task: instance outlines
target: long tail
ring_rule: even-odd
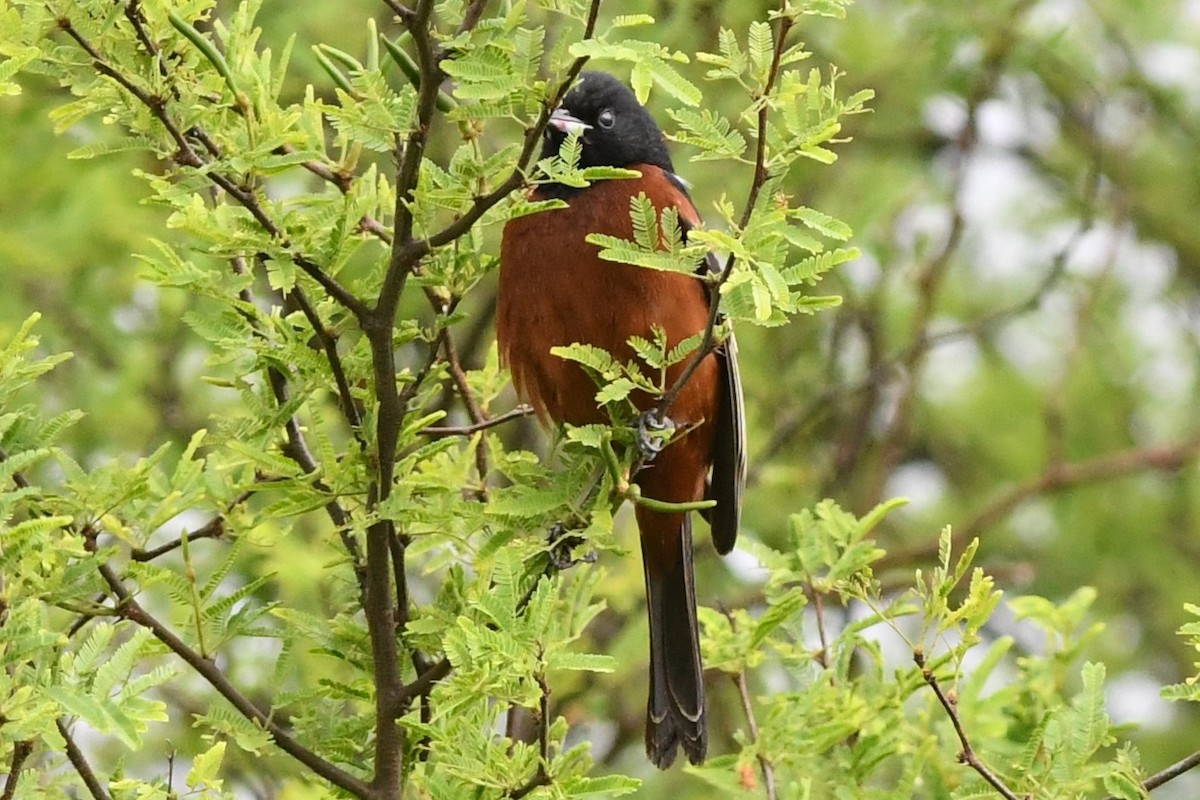
[[[693,571],[691,522],[689,514],[661,514],[638,507],[637,515],[641,536],[649,622],[650,654],[650,673],[645,740],[648,759],[662,770],[675,761],[677,747],[681,746],[690,762],[696,765],[704,761],[707,745],[704,688],[700,655]]]

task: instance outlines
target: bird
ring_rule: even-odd
[[[684,235],[702,224],[686,184],[675,172],[662,129],[628,86],[609,73],[584,71],[548,119],[541,157],[555,156],[570,133],[579,135],[579,167],[619,167],[637,171],[641,177],[596,181],[583,189],[543,180],[528,190],[528,200],[560,199],[566,205],[509,219],[502,234],[496,313],[498,349],[519,396],[533,406],[543,423],[608,424],[609,418],[596,401],[597,386],[580,365],[551,354],[551,348],[579,343],[601,347],[623,363],[636,358],[629,337],[650,338],[656,326],[666,333],[668,348],[706,329],[714,297],[707,283],[683,272],[660,271],[600,259],[598,246],[585,241],[590,232],[633,239],[629,200],[643,192],[659,211],[676,208]],[[661,770],[672,766],[680,747],[693,765],[705,761],[708,737],[695,594],[691,513],[668,513],[635,506],[643,562],[649,627],[649,689],[645,735],[647,758]],[[701,361],[665,414],[685,435],[675,437],[634,478],[643,496],[673,504],[713,499],[717,504],[706,512],[715,549],[723,555],[732,551],[738,531],[746,469],[743,400],[734,339],[730,335]],[[631,397],[644,416],[659,401],[646,392]],[[691,357],[667,369],[665,386],[672,386]],[[711,251],[697,267],[697,274],[720,271]]]

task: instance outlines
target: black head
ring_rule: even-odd
[[[546,131],[542,157],[556,155],[568,133],[580,129],[582,146],[580,167],[603,166],[624,167],[638,163],[655,165],[669,172],[674,172],[663,134],[645,107],[640,104],[631,89],[613,76],[606,73],[592,71],[582,73],[579,82],[566,94],[561,105],[553,114]]]

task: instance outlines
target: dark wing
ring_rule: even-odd
[[[745,423],[743,397],[738,365],[736,341],[732,333],[714,352],[722,369],[720,413],[715,431],[711,472],[706,497],[717,501],[716,507],[710,510],[708,516],[715,548],[722,556],[733,549],[739,528],[742,500],[747,468]],[[720,267],[713,253],[709,253],[704,261],[709,271],[719,271]]]
[[[714,546],[723,556],[733,549],[739,528],[742,499],[747,469],[745,424],[743,396],[738,366],[736,341],[732,333],[714,352],[722,371],[720,409],[716,425],[711,468],[706,497],[718,503],[704,515],[710,524]],[[708,252],[698,272],[720,273],[723,268],[713,252]],[[693,204],[690,209],[683,209],[696,217],[694,222],[684,219],[689,214],[681,214],[681,225],[686,240],[687,231],[700,221]],[[690,202],[686,182],[672,173],[666,174]],[[717,302],[710,295],[709,302]]]

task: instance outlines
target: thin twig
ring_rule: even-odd
[[[513,192],[525,184],[527,171],[536,153],[551,114],[574,83],[588,60],[588,56],[581,56],[574,61],[556,90],[543,108],[537,120],[527,130],[516,163],[509,175],[492,191],[474,198],[470,207],[442,230],[423,240],[415,240],[408,243],[397,256],[402,263],[414,263],[433,249],[447,244],[463,236],[483,215]],[[602,0],[592,0],[581,41],[593,38]]]
[[[418,259],[407,257],[408,247],[412,241],[413,221],[412,205],[413,194],[419,178],[424,152],[431,130],[442,74],[439,64],[438,45],[433,41],[430,31],[433,0],[419,0],[415,13],[404,22],[412,36],[416,48],[419,77],[416,124],[397,151],[396,196],[394,212],[394,236],[391,253],[376,307],[376,312],[389,319],[393,316],[406,282]]]
[[[795,19],[781,11],[772,59],[767,79],[761,93],[756,99],[759,104],[757,118],[755,171],[739,226],[742,231],[748,226],[758,202],[761,189],[768,179],[767,152],[769,100],[778,78],[787,37]],[[735,254],[730,252],[719,275],[709,286],[711,298],[708,317],[699,345],[682,371],[661,398],[655,409],[656,415],[660,421],[669,415],[669,410],[701,364],[717,346],[716,330],[720,316],[719,292],[732,275],[736,261]],[[787,9],[784,1],[782,8]]]
[[[827,635],[824,620],[824,606],[823,595],[810,584],[805,587],[813,602],[817,628],[820,644],[820,650],[817,656],[817,661],[823,668],[828,669],[829,665],[829,651]]]
[[[317,775],[357,797],[372,800],[375,795],[370,785],[324,758],[295,739],[276,722],[272,714],[261,709],[233,685],[212,659],[203,657],[154,616],[143,608],[110,565],[105,562],[99,566],[100,573],[119,602],[124,617],[148,630],[211,685],[241,714],[261,726],[271,735],[278,746]],[[88,549],[94,552],[96,548],[95,533],[84,533]]]
[[[59,27],[79,45],[93,60],[93,67],[101,74],[115,81],[144,105],[166,130],[176,147],[175,159],[181,164],[195,169],[236,200],[273,239],[277,240],[297,266],[320,284],[328,293],[360,318],[368,311],[366,305],[309,257],[293,249],[292,243],[267,213],[257,195],[249,189],[215,169],[193,147],[167,110],[167,99],[153,95],[110,64],[98,50],[65,17],[58,20]]]
[[[181,537],[151,549],[131,548],[130,555],[131,560],[138,562],[147,562],[158,558],[179,548],[184,544]],[[214,517],[195,531],[187,534],[188,543],[200,539],[212,539],[221,538],[226,532],[224,514]],[[234,506],[249,496],[250,492],[243,492],[241,498],[235,501]]]
[[[1003,519],[1023,502],[1031,498],[1067,489],[1077,485],[1110,480],[1144,470],[1175,471],[1200,457],[1200,435],[1196,435],[1176,445],[1138,448],[1100,456],[1086,461],[1054,465],[1042,474],[1003,491],[966,522],[956,528],[953,535],[952,546],[958,548],[975,538],[985,529]],[[886,556],[877,562],[879,570],[926,559],[936,554],[937,545],[923,545]]]
[[[471,389],[453,337],[447,331],[443,348],[451,378],[473,424],[478,425],[489,422],[474,394]],[[490,470],[487,437],[480,437],[475,450],[476,471],[479,477],[479,488],[473,493],[478,501],[487,502],[487,481]]]
[[[424,428],[420,431],[421,435],[437,438],[442,438],[452,436],[470,436],[479,431],[500,425],[512,420],[522,418],[533,414],[534,410],[532,406],[521,404],[510,410],[501,414],[481,420],[480,422],[465,426],[432,426]]]
[[[15,795],[24,762],[33,751],[33,743],[27,740],[21,740],[13,743],[12,755],[8,775],[3,792],[0,796],[0,800],[11,800]]]
[[[746,677],[745,671],[741,670],[731,677],[737,688],[742,707],[747,720],[747,730],[751,744],[757,745],[760,739],[760,734]],[[757,757],[763,777],[764,787],[769,800],[775,800],[777,795],[772,761],[760,750]],[[736,628],[736,620],[733,614],[726,608],[722,607],[722,611],[730,624],[731,628]]]
[[[71,734],[70,730],[61,717],[55,721],[59,732],[66,744],[66,754],[70,762],[94,800],[110,800],[110,796],[100,783],[93,769]]]
[[[1141,783],[1142,787],[1148,792],[1160,787],[1200,765],[1200,751],[1197,751],[1162,770],[1150,776]],[[1113,796],[1109,796],[1104,800],[1119,800]]]
[[[943,691],[932,670],[927,667],[923,651],[918,649],[913,652],[914,661],[921,670],[923,678],[933,691],[950,719],[958,737],[962,748],[959,754],[959,760],[970,767],[975,771],[1007,800],[1024,800],[1017,795],[989,768],[972,748],[969,738],[958,712],[956,700],[952,699]]]
[[[457,30],[458,35],[469,32],[475,28],[481,19],[484,10],[489,0],[471,0],[467,8],[464,12],[463,18]]]
[[[415,13],[412,9],[396,0],[384,0],[385,4],[403,21],[407,23],[414,18]]]
[[[758,745],[760,738],[760,734],[746,678],[745,671],[740,671],[732,677],[737,688],[742,707],[747,720],[747,730],[751,744]],[[772,762],[760,749],[757,756],[763,778],[764,787],[768,800],[776,800],[777,792]]]
[[[367,448],[367,443],[364,437],[361,410],[353,395],[337,345],[337,341],[324,324],[316,310],[301,287],[297,284],[289,293],[289,297],[296,302],[308,322],[321,346],[334,378],[340,407],[355,439],[364,452]]]

